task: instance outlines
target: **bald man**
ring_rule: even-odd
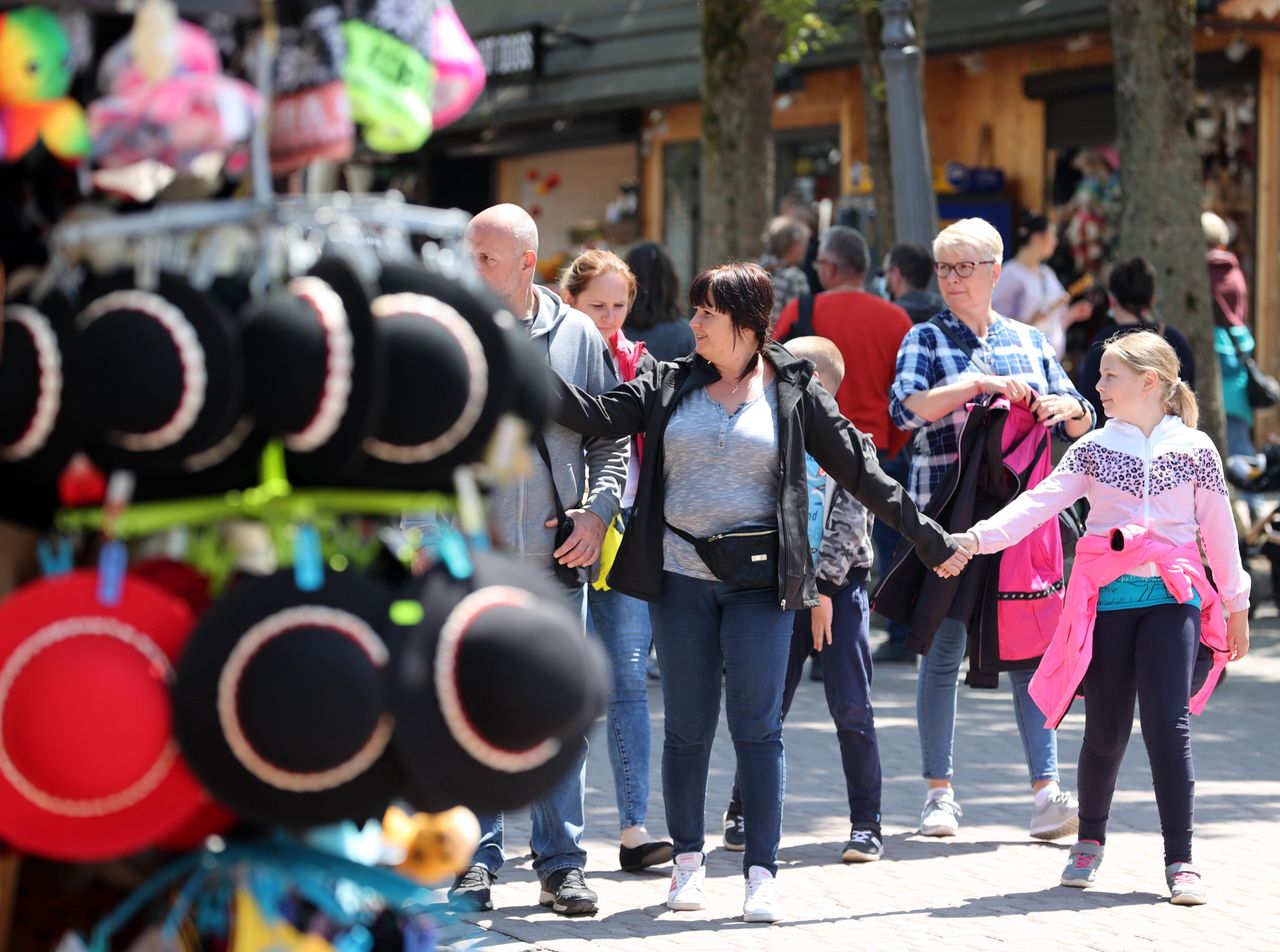
[[[556,483],[542,461],[535,462],[531,472],[492,493],[490,511],[496,534],[527,563],[552,574],[552,559],[570,567],[592,567],[598,562],[605,531],[618,512],[628,466],[629,440],[586,439],[553,422],[543,433]],[[480,276],[524,324],[535,344],[545,349],[549,365],[565,379],[597,395],[619,384],[595,323],[548,290],[534,285],[539,235],[533,219],[517,205],[498,205],[481,212],[470,223],[466,236],[468,251]],[[541,887],[540,903],[563,915],[587,915],[596,912],[597,895],[587,887],[583,873],[586,855],[580,844],[584,823],[585,754],[557,786],[532,806],[531,846]],[[456,907],[469,910],[492,910],[491,885],[505,860],[501,814],[479,814],[483,836],[470,869],[456,880],[449,897]],[[575,528],[561,546],[555,546],[556,515],[552,492],[557,492]],[[579,616],[585,618],[585,586],[565,590]]]

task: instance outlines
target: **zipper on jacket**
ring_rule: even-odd
[[[749,532],[733,531],[722,532],[707,538],[707,542],[715,542],[728,537],[739,538],[745,538],[768,535],[778,532],[775,528]]]
[[[1144,477],[1143,522],[1144,528],[1150,529],[1150,489],[1151,453],[1151,437],[1147,436],[1144,440]]]

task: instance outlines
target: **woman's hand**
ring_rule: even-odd
[[[1230,613],[1227,625],[1228,655],[1228,660],[1233,662],[1242,659],[1248,652],[1250,645],[1249,623],[1247,609]]]
[[[810,610],[812,639],[814,650],[821,652],[824,646],[832,643],[832,627],[833,607],[831,598],[826,595],[819,594],[819,605]]]
[[[994,393],[1001,394],[1014,403],[1026,401],[1032,398],[1035,392],[1029,384],[1017,378],[1006,376],[982,375],[975,379],[980,394],[989,394]]]
[[[1028,407],[1045,428],[1050,428],[1059,423],[1080,419],[1086,413],[1080,402],[1073,397],[1057,394],[1047,394],[1037,397]]]
[[[943,578],[951,578],[959,575],[973,556],[977,553],[977,540],[971,532],[952,534],[952,538],[957,544],[959,549],[947,560],[934,568],[934,572]]]

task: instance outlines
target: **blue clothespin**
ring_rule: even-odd
[[[461,581],[471,578],[473,567],[466,541],[462,534],[446,523],[442,521],[438,524],[439,541],[438,542],[439,556],[452,576]]]
[[[37,544],[37,555],[39,567],[42,575],[47,578],[58,576],[72,572],[74,549],[70,538],[63,536],[54,536],[39,540]]]
[[[313,592],[320,589],[324,582],[324,566],[319,533],[315,526],[309,523],[297,526],[293,540],[293,553],[295,584],[300,591]]]
[[[357,924],[331,941],[335,952],[372,952],[374,945],[374,938],[367,928]]]
[[[104,606],[116,606],[122,600],[124,581],[128,563],[128,553],[125,544],[117,539],[108,539],[103,545],[99,554],[98,569],[97,601]]]

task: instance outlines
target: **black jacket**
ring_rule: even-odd
[[[808,501],[805,456],[810,454],[839,484],[916,546],[926,564],[933,566],[947,560],[956,545],[938,525],[920,514],[902,486],[881,471],[874,453],[867,450],[862,435],[839,411],[834,399],[813,378],[813,365],[772,342],[765,351],[777,374],[778,438],[781,474],[777,516],[780,540],[778,594],[783,611],[811,607],[818,603],[807,533]],[[645,440],[635,507],[609,577],[611,588],[648,601],[658,600],[662,591],[664,520],[663,467],[664,430],[675,407],[688,394],[720,378],[713,366],[695,354],[659,365],[652,372],[596,397],[558,380],[556,421],[586,436],[622,436],[644,432]]]

